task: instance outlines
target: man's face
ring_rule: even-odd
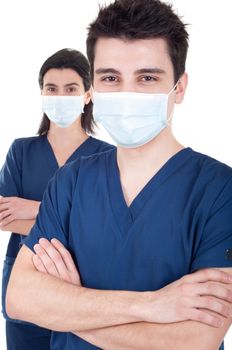
[[[96,92],[128,92],[151,93],[167,93],[175,86],[174,77],[174,72],[172,63],[168,51],[167,45],[165,39],[150,39],[126,40],[111,38],[98,38],[95,49],[94,74],[93,87]],[[185,88],[180,94],[177,87],[175,93],[171,94],[169,100],[169,110],[173,107],[174,102],[179,103],[182,101]],[[176,99],[178,92],[180,100]]]
[[[107,38],[101,38],[96,42],[94,68],[94,90],[100,92],[137,92],[148,93],[169,92],[174,85],[174,74],[172,64],[167,49],[166,42],[162,39],[153,39],[143,40],[125,41],[121,39]]]

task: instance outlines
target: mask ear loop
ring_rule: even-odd
[[[168,96],[175,90],[180,81],[178,80],[172,89],[169,91]]]
[[[167,119],[166,123],[168,124],[166,125],[171,127],[171,123],[170,122],[173,116],[174,112],[174,107],[170,115]],[[169,91],[168,96],[175,90],[179,82],[179,79],[177,82],[171,90]]]
[[[166,122],[168,127],[169,125],[171,128],[171,123],[170,122],[172,118],[174,113],[174,108],[172,112],[173,113],[171,113]]]

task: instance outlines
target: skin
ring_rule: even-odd
[[[179,322],[180,327],[177,330],[175,324],[168,324],[166,328],[162,326],[145,323],[136,323],[129,325],[96,329],[85,332],[73,332],[78,336],[101,348],[112,350],[122,349],[162,349],[162,341],[167,335],[167,330],[170,341],[175,342],[174,349],[183,350],[196,348],[203,349],[208,348],[217,350],[221,343],[220,330],[209,327],[203,324],[189,322]],[[69,283],[81,286],[81,281],[79,273],[68,250],[56,239],[52,239],[50,242],[42,238],[34,247],[35,253],[33,256],[33,263],[37,271],[53,276]],[[191,336],[196,334],[196,329],[199,337],[200,331],[204,330],[204,333],[209,334],[214,331],[214,339],[209,344],[209,336],[206,342],[202,341],[200,345],[197,337],[193,338]],[[159,332],[160,337],[154,341],[153,332]],[[146,335],[146,342],[141,336],[137,336],[138,332]],[[190,326],[194,325],[194,334]],[[182,334],[177,333],[182,329]],[[187,336],[183,340],[183,334]],[[217,339],[215,340],[216,335]]]
[[[97,42],[95,52],[96,52],[94,64],[94,90],[98,92],[129,92],[152,93],[169,93],[175,85],[173,67],[167,49],[165,41],[161,39],[148,40],[125,41],[117,39],[106,39],[100,38]],[[141,147],[129,149],[118,147],[117,158],[120,171],[122,187],[127,204],[129,205],[144,186],[167,161],[167,160],[184,147],[177,141],[172,133],[171,126],[163,130],[156,138]],[[187,74],[183,74],[178,83],[175,91],[172,92],[169,97],[168,112],[167,117],[169,118],[174,108],[174,103],[179,104],[183,101],[188,79]],[[133,177],[133,181],[129,180]]]
[[[7,311],[11,317],[23,319],[56,330],[71,331],[101,348],[113,350],[144,349],[165,350],[170,347],[175,350],[186,349],[217,350],[231,322],[231,299],[232,301],[231,269],[227,269],[228,274],[218,269],[206,269],[183,277],[179,280],[157,291],[151,292],[138,292],[91,290],[54,275],[58,270],[54,262],[59,254],[54,256],[49,242],[43,239],[35,249],[37,258],[33,258],[34,254],[26,246],[21,249],[12,273],[7,293]],[[167,50],[165,41],[161,39],[127,41],[102,38],[97,41],[94,68],[94,89],[99,92],[113,91],[154,92],[169,92],[175,84],[173,77],[173,68]],[[154,139],[145,145],[134,149],[125,149],[118,146],[117,157],[122,187],[128,206],[150,179],[166,161],[184,147],[173,136],[171,127],[167,127]],[[167,118],[171,114],[175,103],[182,103],[187,83],[187,75],[183,74],[180,78],[176,90],[170,95]],[[48,262],[44,264],[47,274],[39,270],[33,265],[38,257]],[[38,287],[41,292],[36,294]],[[23,281],[28,281],[27,287]]]
[[[2,227],[1,230],[4,231],[14,232],[23,235],[28,235],[33,226],[35,222],[35,220],[33,219],[22,219],[20,220],[14,220],[8,224]]]
[[[0,229],[3,231],[10,231],[21,234],[27,235],[32,227],[39,210],[40,202],[17,197],[2,197],[0,200]],[[51,69],[46,72],[43,79],[43,87],[41,91],[41,95],[50,96],[73,96],[84,95],[84,100],[85,104],[88,104],[91,96],[89,91],[85,92],[82,78],[72,69],[67,68],[63,69]],[[47,138],[53,150],[58,166],[62,166],[71,155],[88,137],[88,136],[82,128],[81,126],[80,117],[76,121],[67,128],[61,128],[51,121]]]

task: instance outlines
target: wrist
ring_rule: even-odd
[[[145,322],[152,322],[151,320],[152,316],[153,316],[154,319],[154,315],[152,315],[154,313],[154,296],[156,292],[139,292],[140,295],[137,301],[134,306],[134,310],[135,314],[138,319],[138,321]]]
[[[37,201],[33,201],[33,212],[32,216],[34,216],[30,219],[35,219],[38,214],[39,210],[39,209],[41,202]]]

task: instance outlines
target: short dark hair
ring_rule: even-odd
[[[101,7],[96,20],[92,22],[88,28],[87,45],[87,54],[90,64],[91,75],[93,80],[94,66],[95,48],[97,40],[101,37],[110,38],[120,38],[128,40],[162,38],[166,40],[170,56],[174,71],[174,79],[176,83],[180,77],[185,71],[185,65],[188,48],[188,34],[186,30],[186,25],[181,20],[178,15],[174,13],[172,5],[156,0],[116,0],[111,5]]]
[[[74,70],[82,79],[85,91],[89,91],[91,84],[90,73],[90,69],[88,61],[86,57],[80,52],[76,50],[68,48],[66,48],[56,52],[45,61],[41,67],[38,80],[40,88],[43,89],[43,82],[44,76],[48,70],[55,68],[56,69],[63,69],[68,68]],[[92,113],[92,101],[87,105],[85,105],[84,110],[81,117],[81,125],[83,129],[87,132],[93,133],[94,123]],[[42,118],[38,132],[39,135],[47,135],[50,125],[50,121],[45,113]]]

